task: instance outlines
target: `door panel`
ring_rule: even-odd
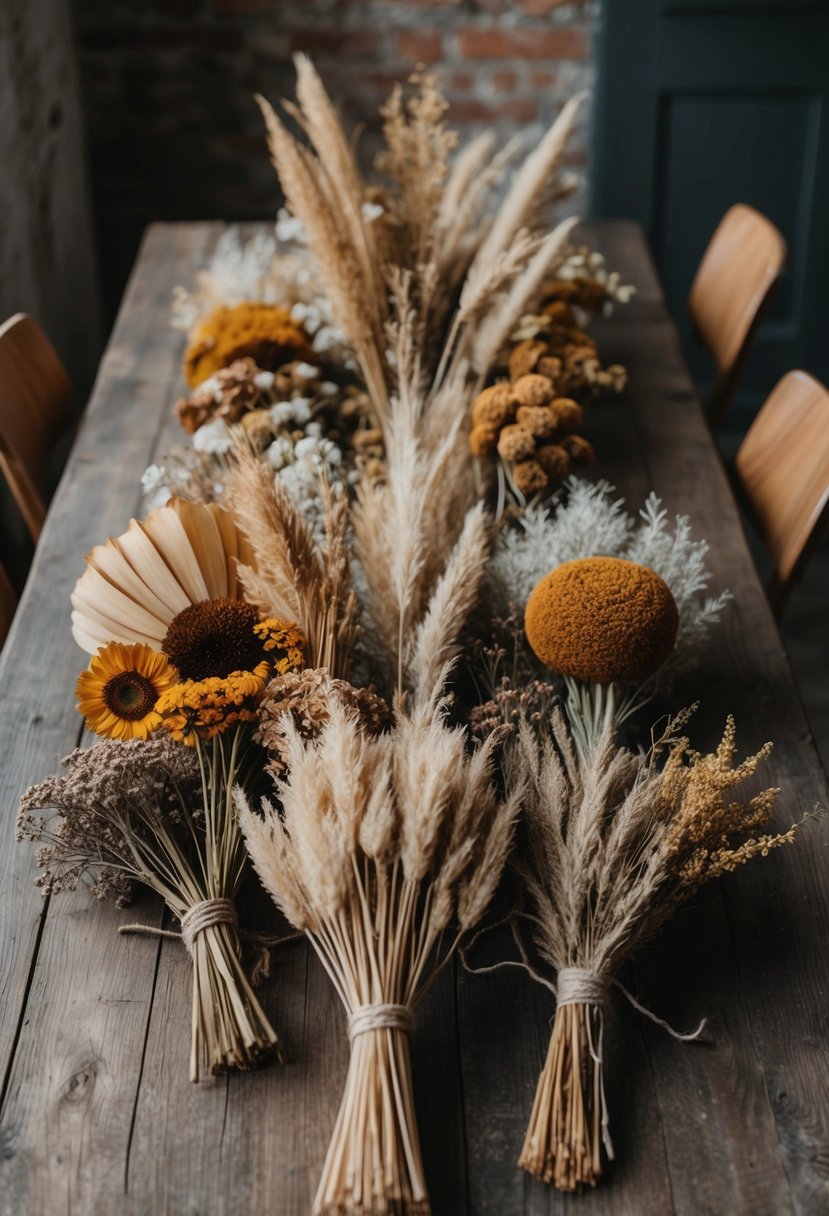
[[[605,0],[599,39],[599,83],[594,114],[594,171],[591,204],[594,215],[630,214],[645,224],[692,370],[704,394],[714,373],[707,356],[694,345],[687,316],[687,292],[705,245],[725,210],[736,201],[751,203],[781,229],[790,247],[789,263],[750,360],[730,424],[742,431],[778,376],[798,365],[829,381],[829,169],[829,3],[798,4],[793,0]]]

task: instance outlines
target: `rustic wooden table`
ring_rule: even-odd
[[[80,739],[72,692],[83,657],[69,635],[69,593],[88,549],[140,512],[139,474],[177,438],[170,407],[180,391],[182,342],[166,325],[172,287],[190,283],[220,234],[220,224],[155,225],[147,234],[78,439],[51,511],[27,589],[0,664],[0,786],[6,824],[0,839],[0,1208],[2,1216],[169,1214],[173,1216],[304,1216],[308,1211],[340,1097],[348,1052],[342,1012],[318,963],[303,943],[286,949],[265,992],[264,1000],[291,1053],[288,1066],[188,1083],[190,964],[177,942],[117,935],[118,924],[138,918],[161,925],[162,908],[148,899],[124,914],[79,892],[44,901],[34,887],[32,850],[13,841],[17,798],[28,784],[50,773]],[[516,971],[472,978],[457,966],[443,974],[418,1016],[412,1048],[419,1119],[435,1214],[446,1216],[570,1212],[639,1216],[730,1214],[815,1216],[829,1211],[828,824],[813,821],[797,842],[705,891],[637,961],[627,978],[647,1005],[683,1028],[710,1017],[710,1043],[679,1044],[616,1000],[607,1027],[608,1092],[617,1157],[597,1191],[577,1198],[559,1196],[515,1166],[553,1014],[549,994]],[[711,541],[715,589],[727,584],[736,594],[685,697],[703,702],[691,729],[700,746],[713,743],[727,711],[735,712],[742,748],[777,741],[765,778],[784,787],[776,820],[785,825],[825,798],[824,781],[784,651],[747,550],[731,494],[699,409],[642,235],[627,222],[595,222],[585,232],[638,290],[634,302],[600,327],[601,350],[631,370],[628,398],[591,407],[586,431],[599,447],[599,470],[638,506],[651,486]],[[509,941],[493,938],[476,951],[482,962],[509,951]]]

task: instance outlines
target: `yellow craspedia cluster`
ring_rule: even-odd
[[[271,674],[270,663],[262,662],[252,671],[233,672],[224,677],[211,677],[201,680],[187,680],[169,687],[159,698],[156,704],[156,712],[160,715],[163,725],[177,741],[195,746],[196,739],[209,740],[243,723],[250,723],[256,721],[256,708],[264,692]]]
[[[259,369],[274,371],[295,359],[316,363],[316,359],[303,327],[292,318],[289,309],[265,303],[247,301],[232,307],[221,306],[198,323],[193,331],[184,359],[184,374],[189,384],[194,387],[213,374],[238,359],[252,358]]]
[[[525,633],[534,652],[546,667],[563,675],[595,683],[643,681],[656,672],[673,650],[678,630],[678,611],[672,594],[665,581],[652,570],[633,562],[611,557],[589,557],[565,563],[544,577],[533,590],[525,610]]]

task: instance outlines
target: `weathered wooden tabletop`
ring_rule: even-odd
[[[265,1005],[291,1051],[289,1065],[189,1084],[190,963],[176,941],[117,936],[118,924],[139,918],[161,925],[162,907],[148,898],[123,914],[80,891],[43,900],[33,885],[32,847],[13,842],[17,798],[27,785],[51,773],[80,738],[72,691],[84,658],[69,636],[69,593],[92,544],[120,531],[140,508],[139,474],[177,438],[170,407],[181,390],[182,339],[167,327],[172,287],[192,282],[221,232],[221,224],[154,225],[146,237],[78,439],[51,511],[27,589],[0,664],[0,787],[4,818],[0,849],[0,1214],[7,1216],[152,1214],[186,1216],[304,1216],[308,1211],[338,1106],[348,1053],[342,1012],[322,970],[304,943],[287,947],[264,992]],[[470,977],[458,966],[444,974],[419,1013],[413,1039],[413,1066],[426,1169],[437,1216],[506,1216],[547,1213],[816,1215],[829,1212],[829,885],[826,822],[810,822],[798,841],[706,890],[636,961],[626,978],[646,1005],[684,1029],[709,1016],[709,1043],[677,1043],[617,999],[609,1017],[605,1056],[616,1159],[596,1192],[563,1198],[516,1168],[552,1015],[551,995],[514,970]],[[629,366],[631,388],[626,400],[591,406],[585,431],[598,447],[599,468],[638,508],[651,486],[711,542],[715,590],[728,585],[736,595],[684,697],[703,703],[691,726],[696,743],[708,746],[733,710],[741,748],[777,741],[765,779],[783,787],[776,822],[785,825],[825,798],[824,781],[784,651],[748,554],[732,498],[693,393],[642,235],[627,222],[595,222],[585,232],[638,290],[633,303],[597,329],[602,354]],[[482,962],[509,951],[509,941],[493,937],[477,949]]]

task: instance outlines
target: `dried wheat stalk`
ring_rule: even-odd
[[[336,320],[355,353],[380,426],[391,430],[390,396],[399,393],[399,365],[388,358],[389,337],[405,325],[411,336],[424,415],[447,382],[461,388],[470,372],[470,354],[474,345],[477,378],[484,376],[527,297],[563,249],[565,231],[560,229],[558,241],[543,242],[549,200],[563,197],[568,187],[561,173],[563,155],[585,94],[573,97],[517,173],[494,219],[486,215],[487,204],[516,152],[515,140],[494,157],[488,137],[475,141],[449,164],[457,136],[446,126],[446,104],[432,76],[414,75],[415,94],[406,99],[398,86],[382,110],[385,145],[377,160],[384,184],[374,187],[363,179],[337,116],[309,59],[296,57],[299,107],[286,106],[308,139],[308,146],[296,139],[266,101],[259,99],[266,122],[271,155],[289,207],[304,228]],[[455,418],[464,418],[470,398],[470,384],[452,396]],[[475,337],[484,324],[486,341]]]
[[[282,813],[265,800],[260,817],[240,795],[237,808],[247,845],[260,878],[288,919],[308,935],[347,1010],[352,1048],[344,1095],[313,1207],[319,1216],[422,1216],[429,1211],[413,1101],[408,1038],[414,1008],[458,944],[459,937],[479,920],[496,888],[510,846],[518,798],[500,801],[491,782],[491,744],[469,756],[464,731],[447,727],[438,710],[410,715],[398,711],[392,732],[372,738],[343,704],[331,703],[329,720],[316,740],[302,739],[291,719],[283,719],[289,776],[275,783]]]
[[[535,942],[543,959],[558,971],[558,1003],[548,1054],[541,1074],[519,1165],[566,1192],[596,1183],[602,1172],[602,1146],[612,1156],[603,1092],[602,1019],[609,988],[623,962],[670,917],[676,908],[705,882],[794,839],[796,826],[778,835],[764,832],[778,790],[769,788],[742,801],[734,800],[734,787],[753,774],[770,749],[770,744],[735,766],[735,727],[729,718],[720,746],[710,755],[695,754],[677,733],[688,715],[675,720],[644,758],[614,746],[609,726],[596,746],[583,755],[574,749],[560,713],[555,713],[549,733],[536,734],[526,722],[520,730],[513,777],[524,785],[528,847],[520,869],[534,907]],[[663,768],[656,762],[667,751]]]

